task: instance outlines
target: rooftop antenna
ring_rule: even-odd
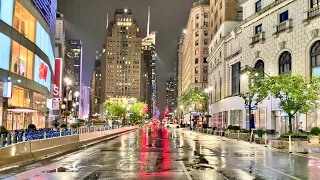
[[[148,6],[148,16],[147,29],[147,36],[149,36],[150,30],[150,6]]]
[[[107,15],[107,20],[106,24],[107,22],[106,26],[106,30],[108,30],[109,21],[108,12]]]

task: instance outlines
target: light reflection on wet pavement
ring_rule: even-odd
[[[215,179],[213,180],[232,179],[246,180],[255,179],[309,179],[320,180],[320,160],[286,153],[245,142],[227,139],[223,139],[220,137],[191,132],[181,129],[172,128],[168,129],[145,128],[132,132],[126,133],[112,140],[100,143],[69,154],[63,155],[59,157],[48,159],[42,161],[6,171],[0,172],[0,179],[31,179],[38,180],[55,179],[59,180],[80,179],[90,180],[97,179],[174,179],[180,180],[197,179]]]

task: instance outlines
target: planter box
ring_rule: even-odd
[[[307,154],[309,151],[309,144],[307,139],[301,139],[293,138],[291,142],[292,152],[297,153],[302,153]],[[279,149],[289,149],[289,141],[287,140],[271,140],[270,143],[272,147]]]
[[[313,145],[318,145],[319,143],[319,139],[320,137],[318,136],[310,136],[310,143]]]
[[[248,141],[250,141],[250,134],[246,133],[239,133],[239,140]],[[228,133],[227,136],[228,137],[232,139],[238,139],[238,133]]]

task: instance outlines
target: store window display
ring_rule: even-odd
[[[32,80],[33,78],[33,71],[34,57],[34,53],[26,49],[26,48],[15,41],[12,41],[12,46],[11,65],[11,72],[13,72],[20,75]]]

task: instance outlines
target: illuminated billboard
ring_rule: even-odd
[[[47,64],[40,58],[36,55],[35,58],[34,75],[34,81],[44,86],[50,91],[51,83],[51,73],[49,69],[48,64]]]
[[[55,61],[55,67],[54,82],[53,93],[53,97],[59,99],[61,98],[62,90],[62,59],[60,58],[56,58]]]
[[[1,33],[0,34],[0,63],[0,68],[5,70],[9,70],[10,57],[11,43],[11,39],[7,36]]]
[[[13,18],[13,12],[14,0],[0,0],[0,19],[7,24],[11,26],[12,26]]]

